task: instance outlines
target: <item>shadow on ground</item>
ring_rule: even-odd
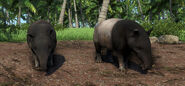
[[[53,58],[54,59],[53,62],[54,60],[54,65],[51,67],[47,69],[46,76],[53,74],[53,73],[63,65],[65,61],[65,57],[62,55],[55,54]]]
[[[112,56],[112,55],[109,51],[106,55],[102,55],[102,60],[105,62],[110,63],[117,67],[118,69],[119,67],[118,59],[116,57]],[[128,65],[127,66],[129,67],[127,68],[138,72],[142,74],[147,74],[147,70],[142,70],[141,66],[131,61],[128,61]]]

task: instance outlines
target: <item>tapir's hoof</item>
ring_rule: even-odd
[[[96,61],[94,62],[98,63],[102,63],[103,62],[101,56],[97,56],[96,59]]]
[[[39,69],[41,68],[37,67],[33,66],[35,67],[31,67],[36,70],[41,70]]]
[[[103,62],[102,59],[98,59],[97,58],[96,63],[102,63]]]
[[[122,67],[119,67],[119,70],[124,73],[126,74],[127,72],[126,68]]]

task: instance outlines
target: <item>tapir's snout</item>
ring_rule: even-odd
[[[47,69],[47,65],[49,56],[50,55],[45,52],[43,53],[44,52],[40,52],[38,56],[39,62],[39,68],[37,68],[41,71],[46,71]]]

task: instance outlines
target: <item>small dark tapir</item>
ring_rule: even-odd
[[[32,52],[32,54],[34,61],[34,68],[38,70],[45,71],[50,67],[53,65],[53,54],[56,47],[57,40],[56,39],[56,33],[54,29],[51,24],[46,21],[42,20],[38,20],[40,21],[37,21],[30,25],[29,29],[28,27],[27,36],[27,43]]]

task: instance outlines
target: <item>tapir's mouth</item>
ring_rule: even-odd
[[[36,70],[41,71],[46,71],[47,69],[47,63],[48,61],[45,62],[45,58],[44,60],[40,59],[39,60],[39,56],[37,54],[36,56],[37,58],[36,58],[38,62],[38,68],[37,66]]]

